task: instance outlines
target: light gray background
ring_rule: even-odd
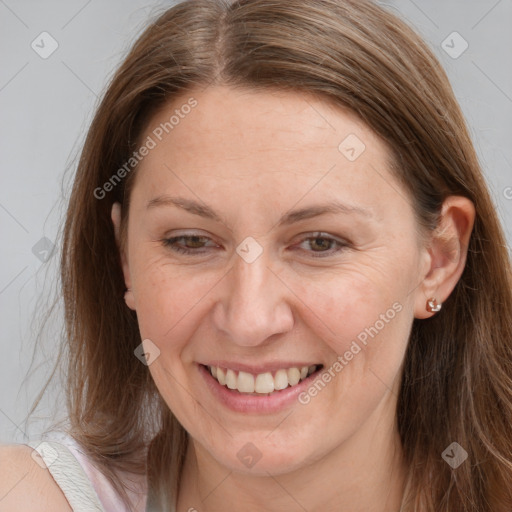
[[[58,247],[48,259],[48,242],[57,243],[59,226],[79,150],[95,107],[108,79],[147,20],[175,2],[139,0],[88,0],[56,1],[0,0],[1,65],[0,70],[0,184],[0,229],[2,244],[0,271],[1,356],[0,361],[0,442],[22,442],[38,436],[47,423],[46,416],[64,412],[63,394],[57,381],[47,394],[33,423],[24,423],[30,405],[51,371],[56,354],[56,340],[63,324],[58,307],[41,338],[41,347],[30,366],[40,319],[56,290]],[[512,241],[512,33],[512,0],[388,0],[382,2],[408,20],[430,44],[446,69],[468,122],[510,245]],[[44,30],[58,42],[58,49],[46,59],[41,58],[30,45]],[[458,54],[464,41],[451,35],[456,30],[470,46],[456,60],[448,55],[441,44],[445,41]],[[24,380],[30,367],[30,379]]]

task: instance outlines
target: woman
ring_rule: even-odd
[[[69,444],[85,472],[56,444],[32,444],[52,474],[38,468],[11,492],[12,499],[46,497],[53,510],[79,509],[81,500],[94,510],[130,510],[216,511],[220,510],[445,511],[510,511],[512,507],[512,301],[510,265],[504,238],[462,116],[444,72],[424,43],[397,17],[368,1],[344,0],[248,0],[237,2],[186,1],[167,11],[141,36],[111,82],[90,129],[78,168],[66,221],[62,253],[62,274],[69,352]],[[35,491],[38,481],[47,486],[44,492]],[[61,475],[74,466],[72,478]]]

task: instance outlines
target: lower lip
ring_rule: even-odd
[[[321,370],[318,370],[296,385],[274,393],[270,395],[264,395],[260,396],[244,394],[221,385],[211,374],[207,367],[199,364],[198,368],[208,388],[215,397],[224,405],[229,409],[236,412],[247,413],[268,414],[278,412],[285,409],[294,403],[298,402],[298,395],[307,389],[311,381],[317,374]]]

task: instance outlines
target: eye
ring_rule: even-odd
[[[313,257],[324,257],[331,256],[347,248],[350,245],[346,242],[321,233],[316,233],[312,236],[304,239],[297,245],[302,246],[306,245],[311,250],[305,249],[308,253],[309,251]]]
[[[211,242],[211,239],[205,236],[197,235],[181,235],[179,236],[173,237],[162,240],[163,245],[174,251],[185,254],[200,254],[205,252],[199,249],[204,249],[206,243]]]
[[[201,255],[208,251],[208,249],[218,247],[209,237],[195,234],[186,234],[168,238],[162,240],[163,245],[178,253],[193,255]],[[331,256],[347,248],[350,244],[345,241],[336,239],[323,233],[314,233],[313,236],[305,238],[297,245],[303,250],[309,253],[315,258]]]

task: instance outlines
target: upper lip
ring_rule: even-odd
[[[273,372],[282,369],[287,369],[295,367],[299,368],[308,367],[315,365],[321,365],[321,363],[311,361],[307,362],[271,361],[267,363],[253,365],[232,361],[217,360],[204,363],[199,363],[205,366],[214,366],[229,369],[236,371],[241,371],[257,375],[268,372]]]

